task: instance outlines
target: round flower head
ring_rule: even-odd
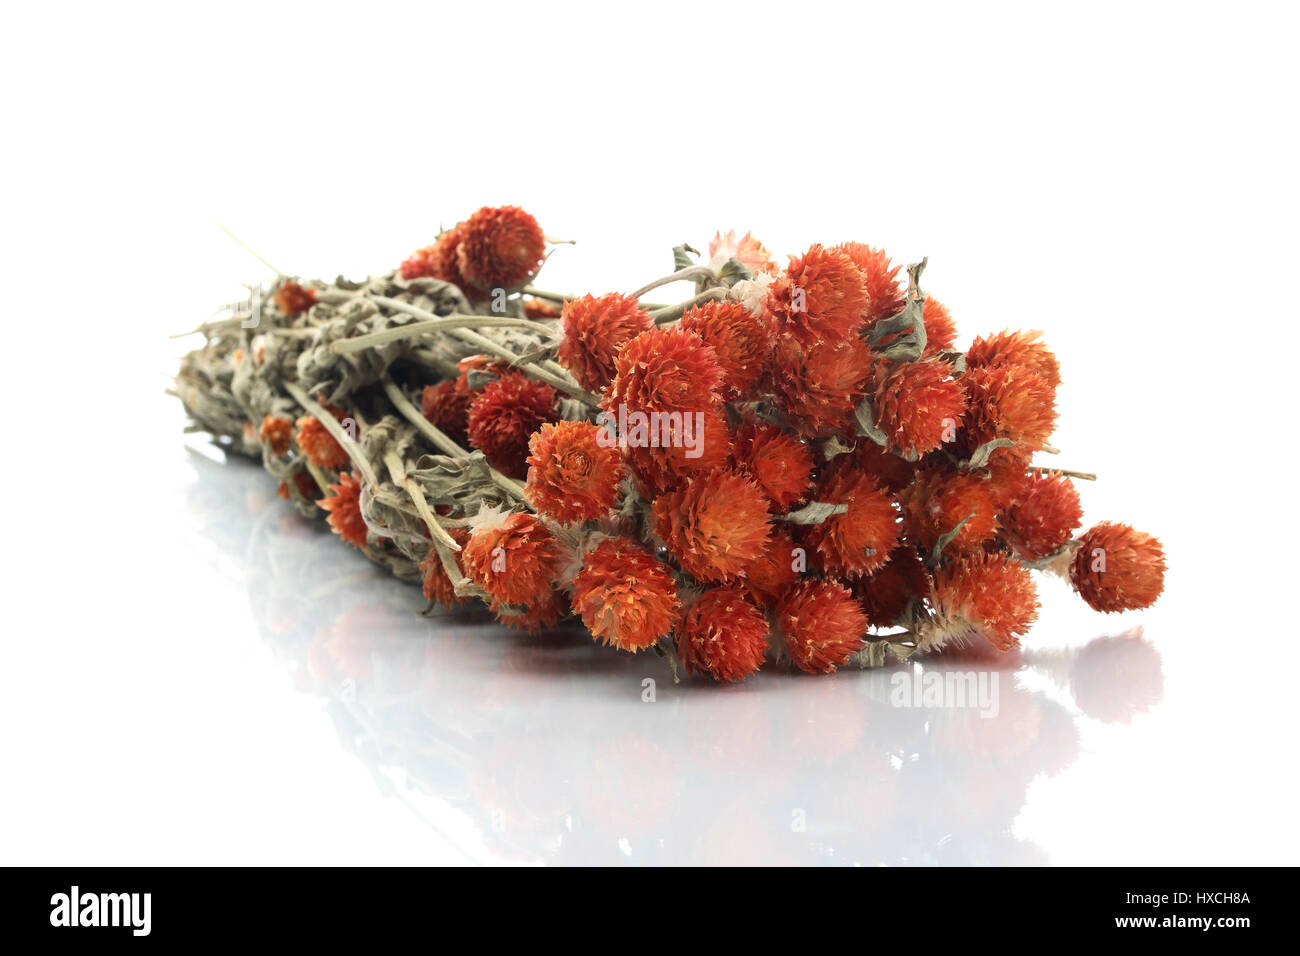
[[[614,378],[602,403],[603,409],[616,413],[620,404],[630,411],[705,411],[717,408],[723,374],[715,351],[695,333],[679,328],[654,328],[638,335],[626,343],[616,357]]]
[[[813,460],[811,446],[774,425],[748,423],[740,425],[734,436],[732,446],[732,462],[736,472],[753,480],[772,504],[775,513],[785,512],[792,505],[804,499],[812,485]]]
[[[738,238],[734,230],[730,230],[725,236],[718,231],[708,245],[709,263],[717,270],[730,259],[735,259],[755,274],[775,273],[777,268],[766,248],[748,232]]]
[[[582,567],[573,582],[572,607],[596,640],[630,652],[636,652],[653,645],[661,636],[672,633],[682,613],[673,576],[665,565],[627,539],[609,538],[602,541],[585,555]]]
[[[557,352],[558,361],[571,372],[582,387],[592,392],[602,392],[614,378],[616,357],[620,349],[632,338],[655,327],[649,313],[640,307],[636,299],[615,293],[596,297],[588,295],[564,302],[561,321],[563,336]]]
[[[942,350],[951,349],[955,346],[957,331],[955,323],[948,308],[934,298],[927,296],[923,305],[923,322],[926,332],[927,341],[925,355],[931,355]]]
[[[1007,438],[1032,450],[1041,447],[1051,435],[1056,420],[1055,389],[1037,374],[1020,365],[972,369],[961,378],[967,392],[968,405],[961,443],[967,454],[992,439]]]
[[[678,490],[656,497],[652,505],[655,531],[686,571],[701,581],[720,582],[733,580],[751,563],[766,551],[771,534],[767,500],[753,481],[724,470],[688,480]]]
[[[930,592],[930,577],[922,561],[912,547],[899,547],[892,552],[888,563],[869,576],[860,579],[852,585],[854,592],[866,614],[869,624],[875,627],[888,627],[896,625],[912,600],[923,601]]]
[[[705,344],[713,347],[723,374],[722,397],[728,401],[751,399],[758,397],[758,385],[771,352],[771,340],[766,324],[739,302],[714,300],[687,310],[680,321],[680,328],[697,333]]]
[[[992,336],[975,338],[966,354],[967,366],[972,369],[1020,366],[1038,374],[1054,391],[1061,383],[1059,362],[1054,354],[1044,343],[1037,341],[1042,333],[1038,331],[1015,331],[1005,330]]]
[[[436,244],[416,250],[400,264],[399,271],[401,278],[407,280],[434,276],[436,248]]]
[[[470,444],[483,452],[490,464],[511,477],[520,478],[525,477],[530,436],[543,424],[557,416],[557,394],[550,385],[532,380],[519,373],[511,372],[486,385],[470,405],[467,431]]]
[[[291,280],[283,282],[272,296],[272,300],[286,317],[291,317],[308,310],[316,302],[317,296],[315,290],[309,287],[305,287]]]
[[[779,601],[776,610],[776,622],[784,639],[786,651],[795,665],[809,673],[830,673],[847,663],[855,652],[860,650],[867,623],[866,616],[847,588],[837,581],[806,580],[793,586]]]
[[[905,304],[905,296],[898,279],[900,267],[893,264],[883,249],[876,249],[862,243],[848,242],[835,248],[847,255],[859,270],[865,285],[867,300],[864,316],[868,325],[896,314],[902,310]]]
[[[1005,651],[1019,644],[1019,635],[1026,633],[1037,615],[1038,604],[1035,586],[1029,571],[1004,553],[980,553],[960,557],[937,571],[934,578],[932,602],[938,618],[937,631],[922,638],[932,646],[940,646],[951,638],[960,639],[972,632],[981,635],[997,648]]]
[[[525,299],[523,304],[525,317],[535,320],[546,320],[559,318],[562,314],[560,308],[550,302],[539,298],[531,297]]]
[[[909,539],[927,552],[934,548],[941,537],[961,526],[946,548],[948,552],[976,551],[996,534],[997,502],[990,481],[982,475],[970,472],[941,470],[936,468],[920,473],[911,485],[899,495],[904,511],[904,527]]]
[[[765,657],[769,627],[766,617],[747,597],[739,585],[712,588],[704,592],[687,611],[682,625],[678,630],[676,644],[678,656],[688,674],[704,673],[718,680],[739,681],[758,670]]]
[[[886,434],[892,449],[914,459],[955,440],[958,425],[965,410],[965,393],[961,381],[952,377],[952,366],[940,358],[913,362],[883,363],[878,366],[872,405],[877,427]]]
[[[855,336],[839,344],[826,343],[808,348],[787,336],[777,342],[771,378],[772,390],[779,405],[791,420],[791,426],[802,436],[809,437],[852,434],[856,429],[854,410],[862,398],[871,376],[871,354],[861,338]]]
[[[768,303],[779,333],[793,338],[805,347],[826,343],[838,344],[854,338],[862,325],[868,302],[863,276],[850,258],[842,252],[815,243],[804,255],[792,258],[786,272],[773,283],[769,291]]]
[[[525,496],[538,512],[565,524],[594,520],[607,514],[617,501],[619,485],[624,473],[622,458],[617,447],[602,445],[603,428],[584,421],[562,421],[554,424],[546,423],[530,438],[527,479]]]
[[[510,289],[524,284],[538,271],[545,255],[545,237],[539,225],[531,215],[518,207],[506,206],[496,208],[482,207],[459,227],[460,239],[457,251],[457,262],[461,273],[470,284],[484,291],[499,288]]]
[[[359,548],[366,547],[368,530],[361,511],[360,502],[361,485],[351,473],[341,473],[337,484],[328,485],[333,494],[316,502],[320,507],[329,512],[327,520],[331,528],[345,541]]]
[[[463,447],[468,441],[468,416],[469,408],[477,393],[466,386],[459,380],[448,380],[424,388],[421,398],[421,408],[424,418]]]
[[[649,497],[678,488],[686,478],[713,472],[724,466],[730,453],[730,433],[725,415],[721,410],[702,412],[648,412],[642,422],[634,423],[639,415],[633,414],[629,426],[620,437],[627,463]],[[609,412],[611,425],[617,418]]]
[[[766,607],[771,607],[807,567],[806,552],[804,548],[796,544],[789,530],[782,526],[774,528],[767,550],[761,556],[746,567],[744,582],[755,601]]]
[[[293,422],[289,419],[270,415],[266,415],[259,431],[259,439],[268,445],[274,455],[282,456],[288,453],[293,430]]]
[[[853,579],[868,574],[886,564],[898,538],[898,514],[891,496],[869,476],[853,468],[851,459],[842,458],[838,464],[833,461],[819,480],[813,499],[820,502],[847,505],[848,511],[827,517],[823,522],[806,526],[805,540],[818,554],[825,569],[837,576]]]
[[[1105,613],[1141,609],[1151,606],[1162,593],[1166,563],[1164,551],[1160,541],[1125,524],[1102,522],[1085,532],[1070,568],[1071,582],[1080,595],[1094,609]]]
[[[497,601],[513,605],[527,605],[546,596],[551,590],[561,558],[561,549],[550,531],[531,514],[502,512],[483,506],[475,523],[475,528],[460,554],[460,563],[466,575]]]
[[[1023,478],[1011,504],[1004,512],[1001,519],[1004,535],[1019,554],[1032,561],[1038,561],[1058,551],[1067,544],[1082,518],[1082,509],[1078,491],[1067,477],[1058,473],[1037,473]]]
[[[420,563],[419,568],[422,574],[422,591],[426,599],[449,609],[472,602],[471,598],[458,595],[455,591],[453,582],[449,578],[436,548],[431,547],[425,560]],[[456,527],[448,529],[450,536],[463,548],[471,536],[465,528]],[[453,562],[464,572],[458,555],[453,552]]]
[[[310,461],[319,467],[337,470],[346,467],[351,463],[347,453],[329,431],[314,416],[308,415],[300,418],[296,421],[297,432],[295,436],[296,442]]]
[[[456,285],[472,302],[485,298],[482,292],[469,283],[461,273],[458,262],[458,249],[463,233],[462,224],[441,233],[432,245],[419,250],[401,264],[400,274],[403,279],[434,278]]]

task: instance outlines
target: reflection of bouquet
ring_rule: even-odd
[[[1035,333],[1001,332],[959,351],[949,310],[920,291],[924,261],[901,272],[883,252],[858,243],[813,247],[781,269],[751,236],[716,235],[704,265],[687,245],[674,250],[676,271],[630,294],[563,296],[532,287],[548,244],[535,219],[516,207],[481,210],[383,277],[302,284],[280,276],[269,301],[201,328],[208,343],[185,358],[177,389],[192,417],[229,449],[260,457],[286,497],[401,578],[420,580],[429,599],[451,607],[477,597],[508,626],[539,631],[574,613],[599,641],[633,652],[649,648],[721,680],[741,680],[771,655],[787,657],[802,670],[827,673],[855,659],[866,666],[978,635],[1003,651],[1017,644],[1038,613],[1031,568],[1065,575],[1090,606],[1105,612],[1150,606],[1163,588],[1164,554],[1158,541],[1125,525],[1102,523],[1074,539],[1082,511],[1071,478],[1092,477],[1032,464],[1053,430],[1059,364]],[[677,305],[650,305],[646,294],[677,281],[693,282],[696,294]]]

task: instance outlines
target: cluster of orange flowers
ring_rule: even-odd
[[[1003,651],[1019,643],[1038,613],[1032,569],[1057,573],[1096,611],[1147,608],[1162,591],[1165,563],[1159,541],[1124,524],[1100,523],[1076,537],[1083,515],[1072,477],[1033,464],[1033,453],[1049,449],[1060,377],[1058,360],[1034,332],[1006,331],[977,338],[961,352],[950,310],[920,290],[920,267],[902,270],[883,251],[860,243],[812,247],[782,268],[752,236],[715,236],[708,267],[688,271],[699,292],[684,309],[654,315],[637,297],[620,294],[522,297],[521,308],[531,319],[555,322],[552,355],[582,389],[600,396],[600,406],[575,411],[552,385],[492,356],[469,356],[454,379],[428,382],[420,399],[423,416],[454,441],[479,450],[500,473],[523,481],[527,508],[483,507],[477,514],[447,515],[460,550],[454,560],[508,626],[538,631],[575,614],[597,640],[625,651],[672,650],[686,671],[724,680],[742,680],[769,659],[787,659],[805,672],[832,673],[878,641],[909,653],[982,638]],[[545,259],[546,239],[533,217],[513,206],[479,211],[401,264],[402,278],[434,277],[457,285],[470,302],[484,302],[496,288],[518,295]],[[320,422],[308,415],[296,421],[267,417],[260,435],[274,450],[294,441],[315,466],[339,477],[319,503],[339,536],[361,548],[367,543],[359,477],[347,472],[348,456]],[[432,548],[422,567],[426,597],[452,607],[466,601]],[[285,293],[284,309],[311,307],[302,291]]]

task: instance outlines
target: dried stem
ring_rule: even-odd
[[[679,281],[687,281],[701,279],[712,282],[716,282],[720,279],[715,271],[706,266],[694,265],[682,269],[672,274],[660,278],[648,284],[633,292],[630,297],[638,299],[646,293],[656,288]]]
[[[1094,481],[1098,480],[1098,476],[1094,473],[1090,473],[1048,466],[1030,465],[1029,470],[1038,472],[1049,473],[1058,473],[1075,479]]]
[[[308,395],[297,383],[285,381],[284,386],[291,396],[322,424],[340,445],[366,481],[374,488],[378,485],[377,477],[369,461],[356,448],[356,444],[344,431],[336,418]]]

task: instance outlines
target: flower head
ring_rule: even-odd
[[[474,530],[461,552],[460,563],[466,575],[497,601],[513,605],[527,605],[549,594],[562,557],[560,546],[550,531],[531,514],[516,512],[501,513],[482,507]]]
[[[453,284],[473,302],[485,298],[482,292],[469,283],[459,269],[458,250],[463,233],[463,223],[456,226],[441,233],[433,244],[418,250],[402,263],[399,271],[402,278],[408,280],[429,277]]]
[[[811,446],[777,426],[763,423],[747,423],[737,427],[732,444],[732,464],[736,472],[752,479],[771,503],[775,513],[784,512],[792,505],[804,499],[812,486],[813,456]]]
[[[477,393],[465,384],[463,375],[460,379],[444,381],[424,388],[421,397],[421,410],[426,420],[462,446],[468,442],[468,418],[469,408]]]
[[[259,439],[268,445],[274,455],[282,456],[288,453],[293,431],[293,423],[290,419],[270,415],[266,415],[259,431]]]
[[[538,512],[566,524],[597,519],[603,516],[615,505],[624,471],[622,458],[617,448],[600,444],[601,427],[588,422],[562,421],[554,424],[546,423],[530,438],[527,479],[525,496]]]
[[[886,434],[892,449],[913,458],[937,449],[946,441],[953,441],[966,404],[965,391],[960,380],[952,377],[952,365],[939,358],[911,362],[883,363],[878,367],[872,404],[877,427]]]
[[[898,281],[900,266],[894,265],[883,249],[877,249],[859,242],[849,242],[836,247],[837,250],[847,255],[861,273],[867,294],[867,303],[863,314],[868,325],[896,314],[902,310],[905,304],[904,292]]]
[[[1019,366],[1038,374],[1054,391],[1061,383],[1059,362],[1054,354],[1044,343],[1037,341],[1042,331],[1015,331],[1005,330],[992,336],[975,338],[966,354],[967,366],[972,369]]]
[[[861,438],[851,455],[858,469],[873,477],[882,487],[896,494],[909,485],[916,475],[917,465],[886,449],[867,438]]]
[[[768,250],[747,231],[742,237],[737,237],[735,230],[729,230],[725,236],[718,231],[710,242],[708,248],[710,266],[715,269],[719,269],[730,259],[735,259],[755,274],[776,272],[777,268]]]
[[[680,322],[680,328],[697,333],[703,342],[714,349],[723,374],[722,398],[729,401],[757,398],[759,384],[771,352],[770,334],[764,322],[737,301],[715,300],[687,309]]]
[[[1163,547],[1158,539],[1122,523],[1101,522],[1085,532],[1070,568],[1070,579],[1078,593],[1095,610],[1106,612],[1142,609],[1151,606],[1163,591],[1166,562]]]
[[[923,600],[930,594],[930,578],[925,566],[913,548],[904,546],[897,548],[891,553],[888,563],[867,577],[861,578],[853,584],[853,590],[867,616],[869,624],[876,627],[896,626],[912,600]]]
[[[493,208],[482,207],[459,227],[460,239],[457,249],[457,262],[461,273],[470,284],[484,291],[496,288],[514,288],[528,281],[539,269],[545,254],[545,237],[536,220],[521,208],[511,206]]]
[[[1051,435],[1056,420],[1055,388],[1036,373],[1022,365],[974,368],[961,378],[968,396],[968,408],[960,443],[968,453],[988,441],[1001,438],[1009,439],[1032,450],[1041,447]],[[995,455],[1007,450],[999,449]]]
[[[724,377],[715,350],[694,333],[681,328],[653,328],[638,335],[626,343],[618,354],[615,363],[616,374],[601,406],[608,411],[615,412],[620,404],[633,411],[703,411],[717,408],[720,401],[718,393]]]
[[[561,321],[563,336],[557,352],[558,361],[571,372],[582,387],[590,391],[600,392],[614,379],[615,359],[621,348],[631,339],[654,328],[653,320],[634,298],[615,293],[598,297],[587,295],[567,301],[563,305]]]
[[[763,662],[766,650],[769,627],[766,617],[747,597],[739,584],[708,589],[690,607],[678,632],[676,642],[677,654],[688,674],[704,673],[718,680],[738,681],[757,671]]]
[[[338,483],[329,485],[329,489],[333,494],[316,502],[320,507],[329,512],[327,520],[332,529],[344,540],[359,548],[366,547],[368,529],[361,511],[360,502],[361,485],[351,473],[341,473],[339,477]]]
[[[839,344],[856,337],[869,303],[863,275],[847,254],[816,244],[801,256],[792,258],[786,272],[773,283],[769,291],[768,305],[773,315],[778,333],[792,338],[805,347],[826,343]]]
[[[337,470],[348,466],[351,460],[346,451],[320,421],[313,416],[309,415],[298,418],[296,423],[297,431],[294,439],[310,461],[319,467]]]
[[[725,470],[720,470],[711,474],[687,480],[679,489],[655,498],[652,506],[655,531],[687,572],[701,581],[720,582],[734,580],[747,566],[766,551],[771,534],[770,519],[767,500],[757,486],[748,479]]]
[[[862,640],[867,624],[866,616],[846,586],[833,580],[805,580],[793,586],[778,602],[776,610],[776,623],[784,639],[786,651],[795,665],[809,673],[831,673],[848,662],[853,654],[862,647]]]
[[[852,434],[856,429],[854,410],[864,395],[871,376],[871,354],[863,341],[855,335],[837,345],[829,342],[807,347],[789,336],[778,340],[772,366],[771,387],[778,404],[791,420],[792,427],[801,435],[808,437]]]
[[[535,320],[542,320],[555,319],[561,316],[561,309],[544,299],[533,297],[525,298],[523,303],[524,313],[527,318]]]
[[[518,372],[510,372],[487,384],[470,405],[467,433],[470,444],[482,451],[490,464],[511,477],[525,477],[530,436],[543,424],[557,416],[557,393],[550,385],[532,380]]]
[[[942,350],[954,348],[957,334],[956,325],[948,308],[933,297],[926,296],[923,306],[923,322],[926,332],[927,342],[925,352],[927,356]]]
[[[744,582],[754,600],[764,606],[772,606],[789,587],[797,580],[802,570],[806,570],[806,550],[797,544],[785,526],[777,526],[773,530],[769,545],[762,555],[746,567]]]
[[[998,505],[994,489],[989,479],[978,473],[931,468],[919,473],[914,482],[899,495],[904,511],[904,525],[908,538],[926,551],[933,549],[941,538],[957,529],[946,548],[956,552],[979,550],[983,543],[995,537]]]
[[[652,645],[662,636],[671,633],[679,621],[681,609],[673,576],[665,565],[626,538],[608,538],[601,541],[587,553],[573,583],[572,606],[595,639],[627,651],[636,652]]]
[[[272,300],[286,317],[291,317],[307,310],[317,301],[316,291],[312,288],[303,286],[291,280],[282,283],[272,296]]]
[[[981,552],[964,556],[949,563],[934,575],[932,600],[938,620],[935,631],[922,637],[928,645],[938,647],[952,638],[960,639],[970,633],[979,634],[1000,650],[1006,651],[1019,644],[1019,636],[1027,632],[1037,615],[1038,604],[1035,586],[1029,571],[1004,553]]]
[[[648,497],[678,488],[688,477],[715,472],[727,462],[730,451],[730,433],[725,415],[721,410],[691,412],[669,412],[651,411],[645,415],[645,420],[629,426],[619,437],[627,463]],[[609,413],[609,425],[614,421],[613,413]],[[638,418],[635,412],[629,419]]]
[[[503,605],[500,601],[494,601],[490,608],[499,623],[514,630],[535,634],[555,627],[568,610],[564,599],[558,591],[552,591],[521,607]]]
[[[819,480],[814,497],[819,502],[847,506],[847,511],[829,516],[819,523],[807,526],[805,541],[815,549],[827,571],[837,576],[851,579],[863,576],[885,565],[898,537],[898,514],[892,497],[869,476],[852,467],[852,460],[844,456],[827,468]]]
[[[1024,476],[1001,518],[1004,535],[1019,554],[1032,561],[1038,561],[1058,551],[1067,544],[1082,518],[1082,509],[1078,491],[1067,477],[1059,473],[1039,473]]]

